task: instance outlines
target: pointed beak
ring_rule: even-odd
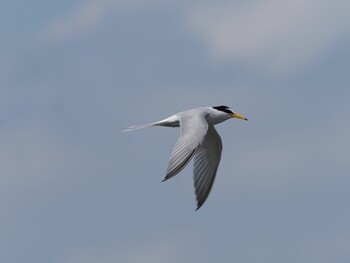
[[[248,121],[248,119],[241,115],[237,113],[234,113],[230,115],[234,118],[245,120]]]

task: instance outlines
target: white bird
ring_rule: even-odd
[[[222,149],[222,141],[214,126],[215,125],[231,118],[236,118],[246,120],[248,119],[233,111],[228,106],[218,106],[214,107],[202,107],[192,109],[175,114],[165,119],[152,123],[141,125],[132,126],[123,131],[128,131],[156,126],[173,127],[180,127],[180,136],[173,150],[169,163],[166,175],[163,181],[167,180],[179,173],[191,160],[194,156],[194,168],[193,170],[195,191],[197,203],[197,210],[201,207],[206,200],[212,188],[217,171],[220,162]]]

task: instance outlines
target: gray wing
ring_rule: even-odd
[[[195,190],[197,201],[197,210],[201,207],[206,200],[210,192],[213,185],[218,167],[220,162],[222,149],[222,143],[221,139],[219,135],[213,126],[209,126],[207,133],[201,145],[197,151],[195,156],[194,163],[194,182]]]
[[[180,172],[190,161],[196,153],[200,147],[199,147],[204,139],[208,129],[208,124],[205,118],[205,113],[193,113],[185,116],[181,116],[180,121],[180,127],[181,131],[180,136],[174,148],[170,159],[169,164],[166,175],[163,181],[164,181],[174,176]]]

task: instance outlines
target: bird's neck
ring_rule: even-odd
[[[225,121],[231,117],[225,115],[209,114],[208,114],[206,118],[209,125],[215,125]]]

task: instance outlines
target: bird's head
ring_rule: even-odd
[[[247,121],[248,119],[241,115],[231,110],[229,107],[225,106],[214,106],[216,107],[212,107],[216,110],[222,113],[223,114],[225,114],[226,119],[233,118],[235,118],[245,120]]]

